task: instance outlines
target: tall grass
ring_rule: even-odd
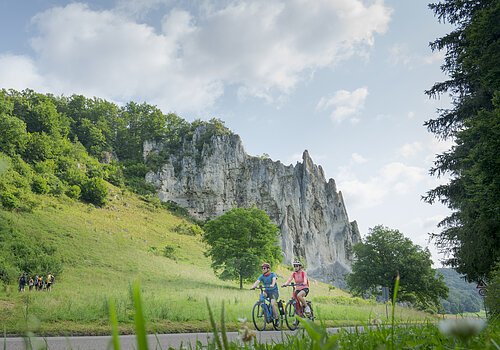
[[[343,329],[339,334],[330,334],[324,325],[313,322],[307,319],[299,319],[304,331],[299,331],[291,335],[283,336],[280,342],[264,343],[257,342],[254,337],[241,337],[241,340],[229,342],[225,322],[225,309],[222,303],[219,330],[210,303],[207,298],[206,301],[213,338],[206,347],[199,342],[193,345],[188,343],[189,348],[198,350],[205,349],[232,350],[242,349],[271,350],[292,349],[303,350],[356,349],[362,350],[367,349],[411,349],[415,348],[424,349],[499,349],[496,340],[500,339],[500,326],[498,322],[492,324],[482,333],[473,337],[469,337],[466,343],[458,339],[448,337],[440,332],[435,324],[427,323],[416,326],[400,326],[392,319],[390,326],[372,327],[367,326],[361,332],[358,328],[353,333]],[[136,307],[136,328],[144,328],[145,321],[140,311],[142,307],[141,302],[140,289],[137,287],[133,296]],[[393,297],[393,314],[394,316],[395,302],[400,282],[396,279]],[[138,350],[147,350],[147,344],[138,342]],[[138,329],[138,334],[143,331]],[[120,348],[115,346],[115,350]]]

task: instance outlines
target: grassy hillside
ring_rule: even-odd
[[[110,186],[109,203],[102,209],[63,197],[37,196],[40,206],[32,212],[14,212],[0,210],[0,219],[5,235],[14,231],[33,246],[43,245],[54,248],[54,254],[62,263],[62,270],[57,276],[52,292],[17,292],[17,283],[5,284],[0,292],[0,327],[5,328],[8,334],[21,334],[29,330],[41,334],[109,334],[108,302],[111,297],[116,301],[120,332],[133,333],[133,304],[130,296],[131,282],[140,280],[148,328],[152,332],[203,331],[208,329],[206,297],[218,315],[223,301],[228,314],[230,329],[238,328],[238,318],[251,318],[251,307],[257,298],[256,291],[238,290],[236,282],[221,281],[215,277],[208,259],[203,255],[204,247],[200,237],[176,233],[176,227],[185,221],[129,192]],[[319,318],[330,325],[367,323],[374,319],[385,319],[386,306],[351,297],[345,292],[314,281],[310,292]],[[397,317],[403,320],[421,320],[430,316],[411,310],[398,308]],[[277,269],[282,283],[290,272],[283,266]],[[289,290],[281,289],[281,298],[289,299]],[[164,255],[166,245],[168,258]],[[39,271],[45,275],[49,271]]]

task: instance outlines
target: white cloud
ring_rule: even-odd
[[[419,142],[415,142],[411,143],[408,143],[400,147],[397,152],[398,154],[399,155],[405,158],[408,158],[417,155],[423,148],[422,144]]]
[[[364,157],[361,155],[357,153],[353,153],[351,156],[351,158],[354,163],[361,164],[366,163],[368,160]]]
[[[379,205],[390,195],[404,195],[408,193],[418,184],[422,182],[426,179],[426,170],[422,168],[408,165],[398,162],[393,162],[385,165],[370,177],[366,180],[360,180],[350,167],[341,167],[336,177],[335,177],[338,184],[338,188],[344,193],[344,197],[349,199],[349,203],[357,208],[367,208]]]
[[[9,54],[0,55],[0,87],[11,88],[18,90],[29,88],[39,91],[44,91],[46,90],[43,85],[43,79],[38,72],[35,64],[29,57]]]
[[[422,58],[423,63],[426,64],[431,65],[429,64],[434,64],[437,62],[443,62],[444,60],[445,55],[444,51],[436,51],[431,54],[423,57]]]
[[[388,59],[390,63],[396,65],[400,65],[412,70],[416,66],[437,64],[435,63],[443,62],[445,56],[444,52],[440,51],[433,52],[432,54],[426,55],[422,55],[411,52],[409,45],[405,43],[399,43],[394,45],[389,48],[389,57]]]
[[[365,48],[373,45],[375,34],[385,33],[392,11],[380,0],[367,4],[361,0],[317,1],[309,4],[299,0],[275,1],[202,2],[197,8],[186,9],[176,8],[165,12],[159,29],[134,19],[150,11],[164,11],[172,2],[160,0],[144,0],[134,3],[123,0],[118,3],[117,11],[110,10],[98,11],[80,3],[73,3],[63,7],[54,7],[34,17],[33,22],[36,35],[31,41],[35,54],[30,60],[32,72],[38,72],[40,81],[55,93],[95,95],[116,101],[143,100],[160,105],[163,109],[181,111],[199,111],[214,104],[228,85],[240,87],[242,95],[255,96],[275,101],[293,90],[299,82],[318,69],[331,66],[356,54],[365,54]],[[11,62],[4,68],[15,76],[21,74],[22,59],[17,56],[17,62]],[[339,118],[352,113],[348,104],[340,106],[336,114]],[[0,76],[0,84],[4,86],[11,82]]]
[[[331,97],[322,97],[316,107],[316,111],[323,111],[333,109],[331,113],[331,119],[339,123],[346,119],[349,119],[357,123],[359,120],[356,116],[364,106],[365,100],[368,95],[368,90],[366,87],[362,87],[350,92],[346,90],[339,90]]]

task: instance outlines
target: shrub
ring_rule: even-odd
[[[86,201],[90,203],[94,204],[98,206],[102,206],[106,203],[108,192],[105,181],[100,178],[91,178],[84,182],[81,188],[81,198]]]
[[[77,185],[72,185],[67,188],[66,193],[67,196],[74,199],[79,199],[81,194],[81,188]]]
[[[20,207],[20,203],[21,204],[19,200],[13,193],[8,190],[3,190],[5,191],[0,192],[0,201],[3,207],[8,210],[12,210]]]
[[[168,244],[164,247],[163,252],[163,256],[171,259],[176,260],[175,252],[176,250],[174,246]]]
[[[50,188],[49,187],[47,180],[40,175],[37,175],[33,178],[31,186],[32,191],[38,194],[44,194],[48,193]]]
[[[173,231],[180,234],[194,236],[201,236],[203,235],[203,231],[198,225],[194,224],[191,225],[183,223],[178,225],[174,227]]]
[[[125,183],[125,180],[123,170],[121,166],[115,163],[110,163],[112,164],[106,164],[104,165],[104,169],[105,179],[112,184],[118,187],[123,187]]]
[[[20,273],[20,269],[15,266],[10,262],[5,260],[6,259],[0,256],[0,281],[1,281],[6,284],[9,284],[15,281]]]

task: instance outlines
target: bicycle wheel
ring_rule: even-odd
[[[298,327],[298,321],[296,317],[295,316],[295,305],[294,301],[290,300],[286,305],[285,310],[285,321],[288,328],[293,331],[297,329]]]
[[[279,331],[283,329],[284,320],[286,317],[283,302],[284,301],[280,300],[277,305],[278,313],[278,318],[279,316],[278,322],[273,322],[273,326],[275,330]]]
[[[253,307],[252,312],[252,319],[255,327],[258,331],[262,331],[265,330],[266,326],[266,319],[264,307],[262,303],[261,302],[257,302]]]
[[[310,314],[308,316],[308,320],[309,318],[312,322],[313,321],[315,320],[314,311],[312,305],[313,304],[309,301],[307,301],[307,303],[310,309]]]
[[[273,328],[278,331],[279,331],[283,329],[283,318],[286,316],[282,315],[279,315],[279,318],[277,320],[273,320],[272,325],[273,323]]]

